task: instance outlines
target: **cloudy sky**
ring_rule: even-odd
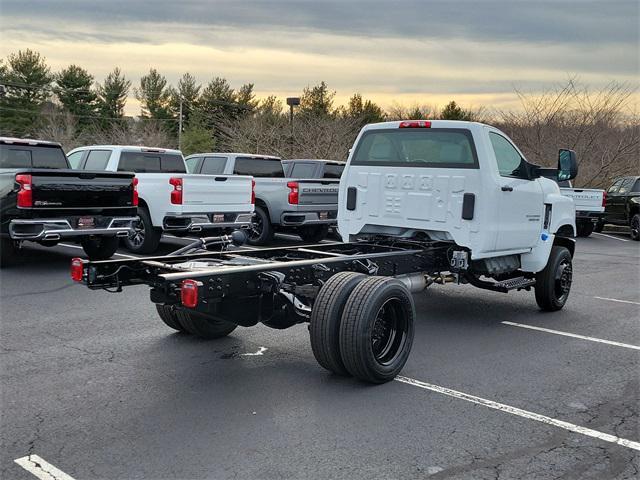
[[[116,65],[135,83],[151,67],[155,67],[173,83],[187,70],[203,84],[216,75],[226,77],[234,87],[252,81],[259,96],[299,94],[304,87],[325,80],[343,101],[356,91],[386,106],[393,104],[443,104],[451,98],[468,106],[516,107],[514,88],[535,92],[549,88],[573,76],[596,88],[614,80],[639,86],[639,0],[532,0],[456,0],[440,1],[418,0],[392,1],[358,0],[272,1],[156,0],[152,1],[120,0],[0,0],[0,57],[28,47],[43,53],[55,71],[73,63],[88,69],[100,81]],[[128,107],[129,113],[137,113],[137,106],[132,100]]]

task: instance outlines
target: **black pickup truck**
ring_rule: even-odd
[[[640,241],[640,176],[627,176],[615,180],[611,186],[607,189],[604,217],[596,226],[596,231],[601,231],[605,224],[621,225],[630,227],[630,235],[633,240]]]
[[[63,239],[79,241],[88,257],[97,260],[110,258],[118,248],[118,237],[128,236],[137,215],[137,197],[136,180],[133,173],[125,172],[84,171],[72,170],[59,143],[0,137],[0,265],[5,266],[16,260],[16,251],[25,240],[52,247]]]

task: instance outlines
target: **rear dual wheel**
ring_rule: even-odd
[[[415,311],[413,299],[407,288],[397,280],[385,277],[365,277],[352,273],[341,273],[333,277],[322,287],[313,309],[310,329],[312,349],[320,365],[337,374],[349,374],[361,380],[371,383],[382,383],[392,380],[401,371],[409,356],[413,340]]]
[[[204,339],[215,339],[224,337],[230,334],[238,325],[217,317],[206,315],[200,315],[173,305],[156,304],[157,312],[164,323],[171,328],[178,331],[192,334]]]

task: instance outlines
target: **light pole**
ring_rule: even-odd
[[[179,120],[178,141],[178,148],[181,152],[181,141],[183,125],[183,99],[181,95],[180,94],[179,101]]]
[[[291,151],[290,154],[293,155],[293,149],[294,127],[293,121],[294,115],[294,106],[300,106],[300,97],[287,97],[286,101],[290,108],[290,147]]]

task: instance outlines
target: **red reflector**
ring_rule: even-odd
[[[134,177],[132,182],[133,192],[132,205],[134,206],[138,206],[139,202],[138,187],[138,178]]]
[[[400,122],[399,127],[400,128],[430,128],[431,126],[431,121],[425,120],[415,120],[413,121],[406,121]]]
[[[289,182],[288,181],[287,186],[290,190],[288,197],[288,203],[290,204],[297,205],[299,202],[299,186],[298,182]]]
[[[19,190],[17,194],[17,207],[33,207],[32,188],[32,175],[28,174],[17,174],[16,177],[16,181],[19,185]]]
[[[181,302],[183,306],[190,308],[195,308],[198,303],[198,282],[195,280],[188,279],[182,281],[181,288]]]
[[[603,191],[602,203],[602,207],[606,207],[607,192],[605,191]]]
[[[183,203],[183,182],[182,178],[177,177],[173,177],[169,179],[169,183],[174,187],[173,191],[171,191],[171,203],[179,205]]]
[[[84,268],[83,260],[79,258],[73,258],[71,261],[70,272],[72,280],[77,282],[81,282],[83,278],[83,274]]]
[[[255,180],[252,179],[252,185],[251,200],[251,204],[255,205],[255,199],[256,201],[255,192],[255,187],[256,183]]]

